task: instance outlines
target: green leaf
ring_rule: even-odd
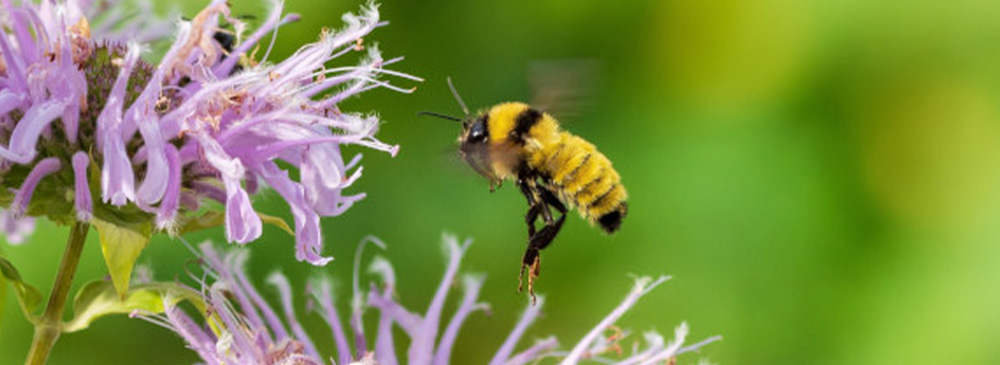
[[[207,307],[198,292],[177,283],[161,283],[157,282],[142,284],[131,287],[124,298],[120,297],[115,284],[102,280],[94,280],[84,285],[76,295],[73,306],[74,318],[63,324],[63,332],[73,332],[85,329],[94,321],[104,316],[114,314],[126,314],[138,311],[144,314],[162,314],[166,306],[172,306],[184,300],[191,302],[199,311],[204,312]]]
[[[94,217],[91,222],[98,232],[104,258],[112,281],[121,299],[125,299],[129,286],[129,282],[135,262],[150,240],[153,225],[148,221],[144,221],[120,224],[113,223]]]
[[[33,323],[36,322],[37,317],[34,313],[41,303],[43,299],[41,292],[34,287],[24,282],[15,267],[7,260],[0,255],[0,272],[5,280],[11,284],[18,299],[22,311],[27,319]]]
[[[192,232],[215,227],[221,226],[225,224],[225,211],[212,210],[205,213],[195,218],[184,221],[179,226],[177,233],[181,235]],[[257,213],[263,223],[275,226],[291,235],[294,235],[294,230],[282,218],[265,214]]]

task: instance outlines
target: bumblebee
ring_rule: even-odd
[[[628,210],[626,191],[610,160],[586,140],[561,129],[557,120],[550,115],[523,103],[513,102],[501,103],[475,115],[471,115],[449,79],[449,87],[466,115],[463,119],[428,111],[421,113],[462,123],[462,131],[458,139],[460,156],[478,173],[489,179],[491,192],[500,186],[504,180],[512,180],[527,199],[529,207],[525,218],[528,228],[528,244],[523,256],[519,279],[519,292],[525,269],[529,271],[528,288],[533,297],[533,283],[540,273],[540,251],[550,245],[563,225],[568,209],[576,209],[583,219],[602,228],[609,235],[618,230]],[[543,226],[536,230],[536,222],[541,219]],[[560,215],[554,218],[553,209]]]

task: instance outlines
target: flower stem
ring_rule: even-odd
[[[62,318],[72,281],[78,265],[89,228],[89,224],[77,221],[72,228],[68,239],[67,244],[52,291],[44,313],[35,326],[34,338],[25,363],[27,365],[40,365],[45,364],[50,352],[62,331]]]

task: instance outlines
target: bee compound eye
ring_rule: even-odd
[[[469,136],[473,139],[481,139],[485,138],[486,134],[486,129],[485,124],[481,119],[473,125]]]

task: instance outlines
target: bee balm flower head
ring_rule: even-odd
[[[137,41],[165,36],[163,24],[145,18],[121,25],[120,11],[112,10],[100,17],[104,23],[91,25],[89,16],[103,9],[120,9],[105,2],[43,0],[38,4],[29,1],[0,4],[0,171],[0,200],[12,220],[43,216],[60,223],[98,219],[114,223],[144,221],[159,229],[173,232],[212,220],[196,213],[207,200],[224,204],[225,214],[221,218],[228,240],[246,244],[261,235],[262,219],[252,206],[250,197],[266,185],[275,190],[290,206],[294,220],[297,259],[324,265],[318,218],[341,214],[364,194],[344,195],[343,191],[360,177],[359,154],[345,161],[341,147],[358,145],[395,154],[399,147],[376,140],[379,120],[373,115],[342,111],[338,102],[379,86],[409,93],[380,79],[385,75],[415,80],[420,79],[382,68],[401,59],[384,60],[376,47],[364,47],[360,39],[382,24],[374,4],[344,16],[345,26],[337,31],[324,31],[316,42],[304,46],[284,60],[268,59],[270,45],[259,60],[252,51],[265,39],[272,39],[279,26],[297,19],[298,15],[282,15],[281,2],[271,2],[272,10],[257,29],[247,33],[248,24],[231,15],[226,1],[215,0],[190,20],[177,21],[172,44],[157,64],[147,62],[145,43],[122,43],[122,31]],[[359,63],[340,67],[330,64],[350,53],[366,52]],[[284,166],[297,167],[299,178],[294,180]],[[25,227],[7,222],[2,227]]]
[[[665,342],[664,337],[652,331],[645,334],[645,347],[636,342],[629,348],[622,347],[630,333],[614,326],[615,322],[643,296],[666,279],[639,278],[624,300],[568,351],[560,351],[558,341],[553,337],[544,338],[519,351],[515,351],[527,331],[540,314],[544,298],[535,305],[529,305],[502,344],[482,344],[475,331],[461,330],[467,318],[477,312],[490,310],[488,305],[477,300],[485,277],[468,275],[459,278],[460,262],[471,241],[460,242],[454,237],[446,236],[447,264],[442,279],[426,309],[418,312],[407,309],[394,298],[397,282],[391,265],[385,259],[375,259],[370,270],[382,277],[382,285],[371,284],[365,293],[359,282],[360,248],[356,257],[350,311],[338,310],[338,301],[328,277],[309,283],[310,307],[325,321],[332,333],[332,343],[313,343],[296,313],[296,297],[287,278],[280,273],[274,273],[266,280],[277,290],[281,305],[278,309],[270,305],[247,277],[245,266],[248,256],[246,250],[218,251],[209,242],[199,246],[208,281],[200,281],[205,313],[195,316],[178,307],[178,301],[168,297],[163,300],[164,312],[159,314],[136,312],[132,314],[169,329],[181,336],[206,364],[400,364],[431,364],[468,363],[468,360],[452,359],[452,353],[459,336],[465,333],[464,344],[496,349],[489,365],[533,364],[548,357],[567,365],[591,362],[619,365],[665,363],[684,353],[699,350],[702,346],[721,339],[717,336],[684,347],[688,329],[683,323],[676,328],[673,341]],[[464,293],[450,316],[443,316],[450,292],[460,279]],[[367,310],[377,312],[378,322],[376,331],[366,334],[362,317]],[[406,359],[399,359],[394,327],[401,328],[407,339]],[[384,247],[376,238],[369,241]]]

